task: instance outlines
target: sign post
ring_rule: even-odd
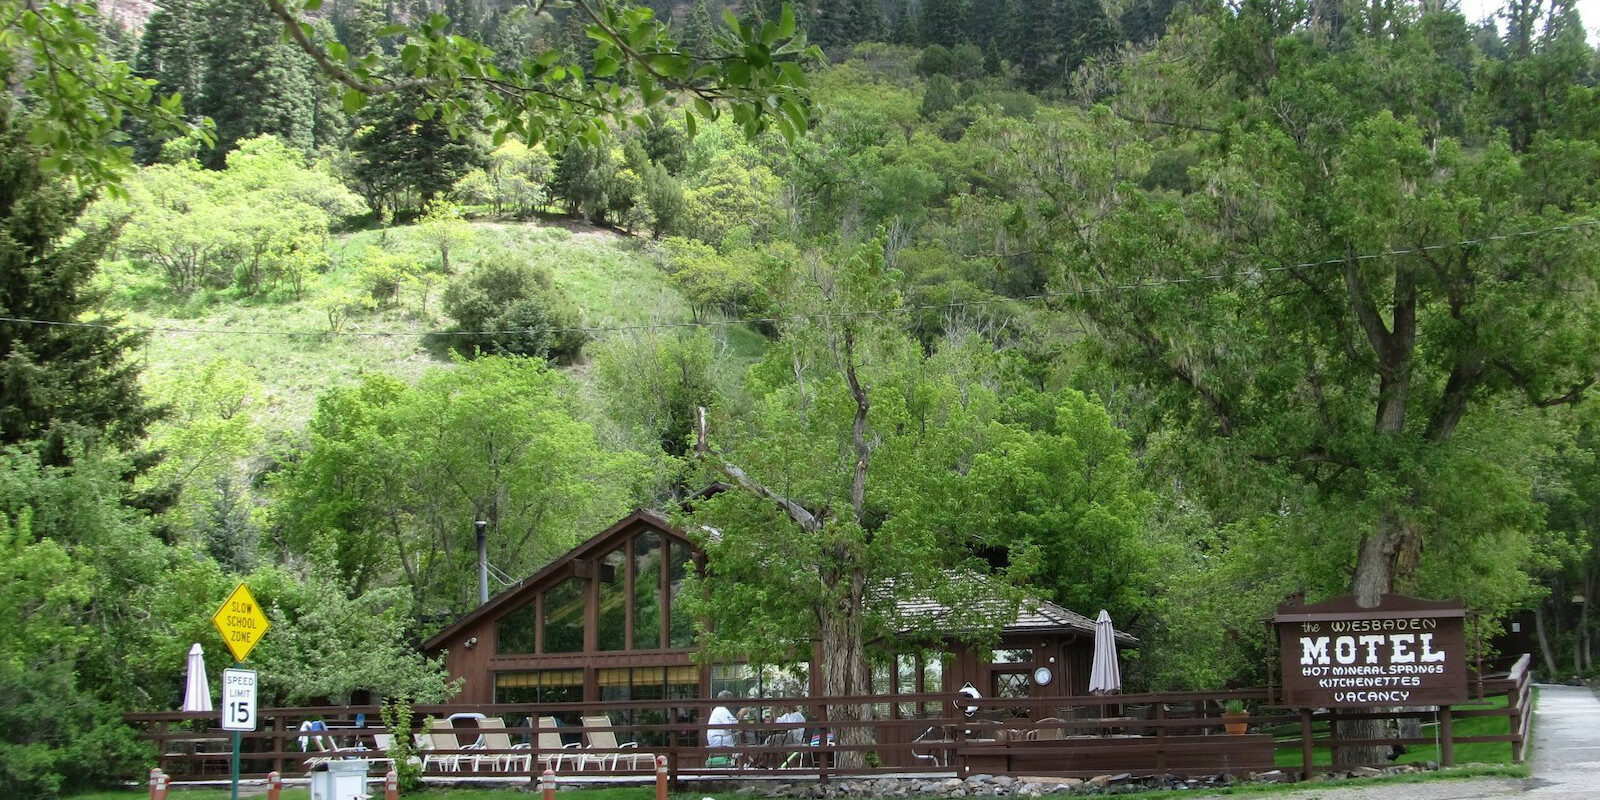
[[[235,659],[234,667],[223,671],[222,728],[232,732],[231,773],[231,800],[239,800],[238,786],[240,767],[241,731],[255,731],[257,723],[257,672],[239,668],[252,649],[260,640],[269,626],[269,622],[245,584],[240,583],[213,616],[213,622]]]

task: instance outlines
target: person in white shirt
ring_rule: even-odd
[[[706,733],[707,745],[711,747],[733,747],[736,742],[736,734],[737,718],[730,710],[727,705],[723,704],[718,706],[713,709],[708,719],[708,728]],[[716,695],[719,701],[732,700],[733,694],[729,691],[725,690]]]
[[[792,706],[788,712],[778,717],[775,721],[779,723],[805,723],[806,719],[799,706]],[[785,730],[787,742],[794,744],[799,744],[803,742],[805,732],[803,726]]]

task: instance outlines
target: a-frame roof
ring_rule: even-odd
[[[462,617],[424,642],[423,649],[430,652],[440,649],[454,636],[485,618],[492,618],[520,607],[575,561],[601,556],[612,551],[640,527],[650,528],[671,539],[697,547],[662,514],[648,510],[635,510],[602,532],[581,543],[518,583]],[[1060,633],[1093,634],[1094,622],[1087,617],[1043,599],[1033,599],[1022,604],[1016,619],[1004,626],[1003,633],[1055,632]],[[950,615],[951,609],[927,598],[909,598],[898,601],[897,615],[905,617],[941,618]],[[1119,644],[1129,645],[1137,643],[1137,639],[1122,631],[1116,631]],[[712,493],[725,487],[707,487]]]
[[[423,650],[431,652],[440,648],[455,635],[487,617],[494,617],[502,610],[509,611],[519,607],[532,598],[537,591],[547,583],[549,578],[561,572],[575,561],[604,555],[614,549],[638,528],[648,527],[676,541],[693,544],[660,513],[648,510],[635,510],[604,531],[588,539],[477,608],[459,618],[453,623],[424,642]]]

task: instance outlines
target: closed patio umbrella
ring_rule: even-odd
[[[1102,608],[1095,623],[1094,645],[1088,690],[1092,694],[1106,694],[1119,693],[1121,689],[1120,672],[1113,625],[1108,612]]]
[[[183,702],[181,707],[181,711],[213,711],[213,706],[205,666],[202,647],[198,642],[191,646],[187,659],[187,672]]]

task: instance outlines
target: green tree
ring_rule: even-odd
[[[736,317],[758,310],[763,296],[757,265],[759,255],[749,250],[740,250],[724,255],[704,243],[673,236],[665,241],[666,269],[673,283],[689,303],[695,321],[706,320],[713,311]],[[790,246],[774,245],[777,257],[799,254]]]
[[[463,119],[456,130],[436,115],[419,113],[418,107],[426,102],[420,89],[385,96],[365,109],[357,118],[359,125],[352,144],[356,158],[351,175],[373,209],[394,216],[406,210],[424,210],[437,198],[446,193],[469,171],[487,166],[489,154],[482,142],[471,134],[472,119]]]
[[[440,271],[447,275],[454,273],[450,258],[451,253],[471,243],[475,234],[471,225],[464,218],[459,207],[451,203],[435,202],[426,207],[426,212],[417,222],[417,237],[439,252]]]
[[[645,167],[641,175],[642,197],[651,220],[652,239],[681,230],[686,225],[687,203],[681,183],[661,164],[652,164]]]
[[[581,316],[566,294],[555,285],[549,270],[516,253],[502,252],[477,265],[447,286],[442,300],[444,312],[456,322],[450,340],[458,351],[470,355],[477,353],[528,356],[560,363],[575,362],[589,336],[581,330]]]
[[[693,435],[695,408],[711,407],[717,399],[716,342],[702,328],[693,334],[661,335],[651,332],[632,337],[615,337],[601,343],[594,356],[595,370],[608,416],[620,427],[672,457],[685,457]]]
[[[205,65],[194,110],[216,121],[217,147],[204,155],[209,166],[220,167],[237,141],[271,133],[303,153],[313,148],[317,88],[312,79],[312,65],[306,55],[283,40],[281,27],[256,0],[208,0],[200,46]]]
[[[965,29],[968,12],[966,0],[925,0],[920,7],[918,25],[921,45],[940,45],[950,49],[967,40]]]
[[[204,60],[201,46],[203,37],[200,0],[163,0],[157,4],[146,22],[140,42],[135,72],[139,77],[153,81],[152,89],[160,95],[185,97],[192,103],[199,98],[204,69]],[[160,138],[139,129],[138,156],[143,161],[154,161],[160,154]]]
[[[355,386],[333,389],[319,399],[303,458],[290,465],[278,483],[277,521],[290,545],[334,567],[355,597],[380,577],[396,570],[416,600],[412,612],[421,616],[463,612],[477,606],[471,520],[489,522],[489,559],[508,575],[525,575],[627,511],[651,476],[644,456],[602,448],[593,427],[577,418],[581,405],[573,382],[536,359],[488,357],[428,373],[414,389],[386,376],[371,375]]]
[[[0,625],[7,633],[0,641],[0,791],[13,798],[43,798],[109,784],[136,772],[145,755],[132,730],[120,721],[120,712],[135,709],[158,684],[140,666],[143,658],[123,659],[151,641],[131,620],[143,615],[144,589],[165,565],[158,543],[121,502],[125,486],[118,471],[128,468],[126,462],[103,459],[97,453],[78,451],[71,467],[49,466],[36,448],[0,447]]]
[[[956,107],[959,101],[954,83],[946,76],[942,74],[932,76],[925,88],[919,113],[925,118],[931,119]]]
[[[27,141],[27,124],[15,124],[10,103],[0,103],[0,310],[16,320],[0,321],[0,445],[43,439],[46,460],[57,461],[68,458],[70,440],[99,437],[118,445],[131,445],[141,436],[153,413],[143,403],[136,366],[127,355],[141,340],[121,327],[115,317],[90,317],[97,325],[75,325],[96,312],[99,298],[89,284],[99,259],[115,235],[115,227],[95,225],[70,235],[90,199],[40,166],[45,154]]]
[[[149,445],[162,453],[162,460],[135,481],[135,490],[160,493],[173,499],[159,523],[167,528],[169,540],[191,544],[234,572],[249,572],[258,561],[258,498],[253,489],[256,476],[246,463],[262,440],[263,433],[253,416],[258,410],[260,386],[253,369],[237,360],[219,359],[179,374],[169,374],[152,383],[152,398],[168,409],[166,417],[151,427]]]
[[[1318,596],[1349,591],[1368,604],[1384,593],[1440,588],[1492,612],[1525,595],[1529,560],[1541,533],[1526,468],[1538,439],[1500,421],[1579,398],[1597,374],[1593,243],[1572,229],[1588,206],[1556,204],[1528,174],[1538,174],[1561,147],[1519,154],[1466,101],[1467,83],[1450,42],[1462,40],[1459,14],[1380,12],[1335,44],[1301,23],[1289,7],[1266,2],[1238,16],[1218,12],[1192,21],[1186,42],[1174,37],[1125,76],[1141,88],[1118,100],[1121,117],[1141,118],[1159,98],[1207,127],[1162,135],[1139,132],[1105,109],[1086,120],[1045,120],[1009,144],[1025,174],[1032,241],[1061,247],[1055,280],[1108,364],[1146,391],[1136,403],[1144,430],[1183,425],[1184,443],[1163,451],[1173,470],[1232,518],[1259,516],[1298,566],[1274,568],[1289,586]],[[1191,170],[1197,193],[1136,187],[1153,147],[1178,147],[1198,136],[1206,141],[1204,162]],[[1176,63],[1208,64],[1214,88],[1144,81]],[[1489,552],[1503,568],[1475,574],[1463,565]],[[1258,73],[1264,59],[1277,59],[1272,76]],[[1103,292],[1130,283],[1138,290]]]
[[[736,488],[694,505],[689,530],[708,531],[706,578],[694,587],[709,652],[782,662],[818,643],[825,698],[870,694],[865,642],[883,639],[917,642],[928,626],[971,631],[975,639],[996,632],[1007,611],[993,600],[1018,597],[1004,587],[1040,574],[1043,551],[1065,554],[1098,536],[1133,536],[1136,524],[1098,530],[1107,516],[1137,513],[1132,465],[1107,417],[1079,395],[1065,395],[1052,423],[1061,431],[1034,436],[1008,422],[1008,399],[997,392],[990,344],[976,340],[931,355],[882,322],[882,313],[898,306],[897,275],[883,266],[881,243],[874,242],[804,267],[789,259],[772,261],[767,285],[784,320],[778,345],[751,371],[752,414],[726,433],[699,428],[695,455]],[[899,597],[936,598],[953,609],[954,619],[916,622],[895,616]],[[1032,508],[1008,510],[1009,486],[1032,497],[1045,479],[1028,475],[1039,468],[1071,485],[1051,485],[1059,499],[1031,498]],[[1069,464],[1106,459],[1106,482],[1087,481]],[[830,719],[871,719],[871,706],[840,704],[829,709]],[[1068,529],[1043,531],[1024,520],[1039,513]],[[864,745],[865,731],[846,727],[840,741]],[[990,495],[977,486],[980,477],[997,483]]]

